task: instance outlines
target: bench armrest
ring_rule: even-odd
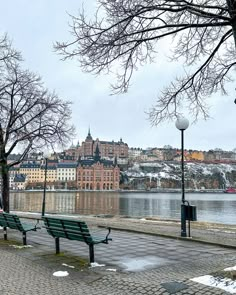
[[[108,244],[109,239],[111,242],[112,239],[107,237],[110,235],[111,229],[110,227],[106,228],[108,229],[108,234],[106,235],[105,242],[106,243]]]
[[[37,223],[35,225],[35,230],[40,229],[41,229],[41,226],[39,226],[39,219],[37,219]]]
[[[37,230],[42,228],[39,226],[39,220],[37,220],[37,223],[35,225],[27,223],[21,222],[22,226],[25,230],[25,232],[30,231],[37,231]]]
[[[36,231],[37,229],[41,229],[41,227],[37,226],[37,223],[36,225],[32,225],[27,223],[21,223],[22,225],[22,227],[25,232],[32,231]]]

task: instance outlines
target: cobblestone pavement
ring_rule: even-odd
[[[229,230],[221,229],[225,240],[220,242],[232,247],[232,248],[218,246],[215,239],[213,244],[204,244],[194,241],[174,239],[156,235],[150,235],[146,233],[153,233],[153,223],[146,221],[141,223],[129,220],[125,222],[117,220],[95,219],[87,217],[87,221],[94,231],[107,232],[104,228],[97,229],[96,225],[102,226],[110,225],[114,228],[119,228],[123,230],[112,230],[111,234],[113,241],[108,245],[95,245],[95,261],[105,266],[91,268],[88,264],[88,247],[82,243],[74,242],[61,239],[61,247],[62,255],[55,255],[55,248],[53,239],[42,229],[36,232],[28,233],[28,244],[33,246],[28,248],[15,248],[11,245],[21,245],[22,237],[19,232],[8,230],[8,242],[3,241],[2,229],[0,232],[0,279],[0,295],[13,294],[31,295],[36,294],[79,294],[112,294],[116,295],[129,294],[210,294],[229,294],[220,289],[206,286],[189,280],[197,276],[215,273],[227,267],[236,265],[236,251],[231,243],[232,237],[230,233],[225,233],[228,238],[228,244],[223,232]],[[179,224],[171,225],[162,223],[163,231],[169,235],[178,236],[174,232]],[[66,271],[70,274],[66,277],[56,277],[52,275],[56,271]],[[196,231],[199,232],[198,240],[205,234],[206,228],[199,226]],[[133,226],[133,232],[125,231],[126,226],[129,231]],[[221,236],[217,230],[217,239]]]

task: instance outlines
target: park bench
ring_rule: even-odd
[[[38,225],[34,225],[27,223],[23,223],[17,215],[3,212],[1,212],[0,215],[0,226],[3,227],[4,233],[4,240],[7,240],[7,228],[14,229],[19,231],[22,232],[23,238],[23,245],[27,245],[26,233],[29,231],[35,231],[40,228],[36,226]]]
[[[108,233],[106,237],[102,237],[91,235],[87,224],[83,221],[69,219],[61,218],[49,217],[45,216],[41,218],[44,220],[45,227],[49,235],[51,235],[55,240],[56,254],[59,254],[60,252],[59,238],[63,238],[71,240],[75,240],[77,241],[86,243],[89,247],[89,251],[90,263],[94,262],[94,245],[102,243],[109,244],[107,243],[113,239],[108,238],[111,230],[112,229],[108,228]]]

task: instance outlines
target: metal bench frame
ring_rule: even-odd
[[[94,245],[102,243],[106,244],[113,239],[108,237],[111,231],[111,228],[106,228],[108,229],[108,233],[105,238],[94,236],[90,234],[89,229],[84,221],[69,219],[51,217],[43,216],[42,218],[44,222],[46,230],[47,230],[48,234],[52,236],[55,240],[56,255],[60,253],[60,249],[59,238],[65,238],[71,240],[75,240],[86,243],[89,247],[89,253],[90,263],[94,262]]]

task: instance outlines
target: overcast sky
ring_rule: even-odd
[[[180,147],[180,133],[175,126],[175,122],[166,123],[156,127],[151,127],[145,112],[154,104],[159,91],[171,80],[180,69],[179,65],[169,63],[162,57],[157,56],[156,63],[141,68],[135,73],[128,94],[110,96],[110,77],[104,75],[99,77],[83,73],[76,60],[68,61],[61,61],[59,56],[53,50],[53,42],[58,41],[65,41],[70,40],[69,27],[70,18],[67,13],[76,15],[82,4],[82,0],[41,0],[37,1],[27,0],[8,0],[1,3],[0,20],[0,33],[7,32],[12,41],[15,48],[22,52],[25,67],[36,73],[41,75],[46,87],[57,92],[60,97],[73,102],[73,123],[76,127],[77,136],[73,143],[84,141],[87,135],[89,126],[94,139],[119,141],[121,137],[130,147],[162,147],[167,144],[177,148]],[[235,122],[236,106],[233,102],[236,97],[233,82],[229,87],[229,96],[223,96],[219,93],[211,97],[210,101],[211,107],[211,119],[207,121],[200,120],[185,131],[185,147],[190,149],[205,150],[220,148],[227,150],[231,150],[236,147],[236,126]],[[86,0],[84,6],[89,15],[96,4],[96,0]]]

